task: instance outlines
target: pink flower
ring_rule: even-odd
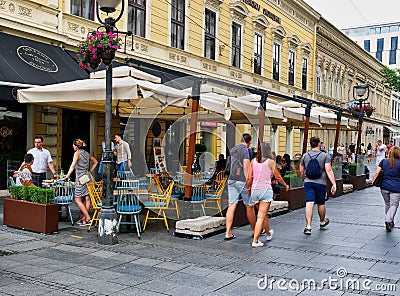
[[[102,48],[103,46],[103,44],[99,43],[97,46],[98,48]]]
[[[93,55],[93,59],[97,59],[98,57],[94,52]]]
[[[120,48],[121,47],[115,45],[112,47],[116,50]]]
[[[92,50],[92,54],[94,54],[98,51],[95,49],[94,49]]]
[[[110,47],[113,45],[110,43],[108,43],[107,46]]]

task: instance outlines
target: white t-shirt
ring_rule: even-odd
[[[47,149],[42,148],[42,150],[40,150],[35,147],[31,149],[26,153],[31,153],[34,157],[34,162],[31,167],[32,167],[32,171],[35,173],[44,173],[48,170],[47,169],[48,162],[52,162],[53,161],[50,153]]]
[[[384,158],[385,156],[386,146],[385,144],[381,144],[381,145],[377,147],[376,154],[377,157],[382,157]],[[378,150],[381,149],[383,150]]]
[[[24,186],[24,184],[22,184],[21,180],[26,183],[26,182],[30,182],[28,181],[32,180],[32,175],[29,169],[28,168],[24,168],[22,171],[18,171],[18,173],[16,177],[16,185],[19,186]]]

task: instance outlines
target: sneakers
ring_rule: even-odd
[[[255,242],[252,242],[252,247],[260,247],[264,246],[264,243],[263,243],[258,240],[255,244]]]
[[[311,228],[306,227],[304,230],[304,234],[309,235],[311,235]]]
[[[386,230],[387,232],[391,232],[391,227],[392,229],[391,222],[385,222],[386,228]]]
[[[329,223],[330,222],[328,218],[325,218],[324,222],[320,222],[320,228],[322,228],[326,227]]]
[[[272,229],[270,229],[269,233],[270,231],[270,235],[267,234],[266,241],[268,241],[272,240],[272,238],[274,234],[274,230]]]

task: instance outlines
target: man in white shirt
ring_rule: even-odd
[[[379,166],[379,163],[385,158],[386,146],[381,140],[378,140],[376,146],[376,166]]]
[[[34,142],[36,147],[30,149],[27,153],[33,154],[35,162],[32,165],[33,182],[36,186],[40,187],[42,186],[42,182],[46,179],[46,175],[47,167],[48,166],[52,173],[55,179],[57,176],[54,167],[52,158],[50,152],[46,149],[43,148],[43,136],[35,136]]]

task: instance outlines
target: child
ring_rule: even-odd
[[[36,186],[33,184],[32,177],[32,170],[31,166],[34,162],[34,158],[32,154],[29,153],[24,155],[24,161],[20,167],[18,171],[14,172],[13,178],[14,177],[16,177],[16,185],[19,186]]]

